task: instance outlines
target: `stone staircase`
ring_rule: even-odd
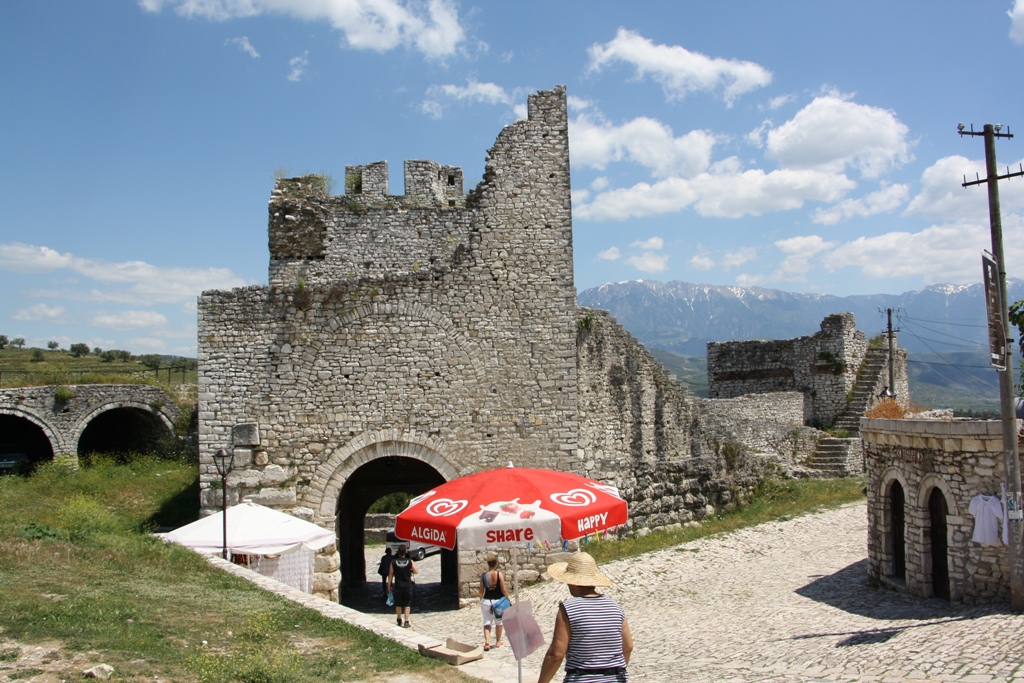
[[[834,478],[852,476],[862,474],[864,467],[863,448],[861,440],[858,436],[849,438],[826,437],[820,440],[816,450],[807,465],[815,477],[824,478]]]
[[[838,429],[844,429],[853,436],[859,436],[859,419],[870,408],[875,397],[876,387],[883,386],[886,382],[882,379],[887,371],[888,351],[886,347],[874,347],[868,349],[858,375],[858,380],[854,388],[852,398],[845,412],[836,420],[834,427]]]
[[[887,371],[888,355],[888,348],[869,348],[861,366],[851,400],[846,411],[836,421],[833,428],[845,430],[850,436],[845,438],[835,437],[827,437],[820,440],[817,448],[807,466],[814,476],[823,478],[852,476],[863,473],[864,469],[863,445],[859,435],[859,419],[870,408],[875,397],[876,388],[885,384],[882,378]]]

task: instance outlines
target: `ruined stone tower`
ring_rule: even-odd
[[[203,293],[199,303],[201,505],[215,510],[219,496],[211,456],[219,448],[234,448],[237,469],[229,481],[229,503],[244,496],[291,510],[339,531],[341,561],[352,575],[362,572],[362,516],[373,501],[387,492],[418,490],[462,474],[512,462],[520,466],[566,467],[577,445],[575,319],[567,114],[564,87],[530,96],[527,118],[504,128],[488,154],[484,179],[468,196],[462,193],[462,170],[428,161],[405,162],[405,195],[388,195],[386,162],[346,168],[345,195],[327,196],[321,179],[314,176],[278,181],[269,206],[270,285]]]

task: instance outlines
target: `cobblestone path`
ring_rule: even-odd
[[[631,680],[646,683],[686,681],[882,681],[961,681],[965,683],[1024,682],[1024,616],[1009,614],[1002,608],[955,608],[939,600],[923,601],[866,585],[866,511],[863,503],[764,525],[601,566],[616,584],[606,592],[624,605],[636,644],[630,668]],[[459,611],[414,611],[414,627],[422,634],[440,638],[452,636],[469,643],[483,642],[478,607]],[[558,601],[569,596],[564,584],[553,582],[524,588],[520,596],[533,602],[534,612],[549,640]],[[514,679],[514,660],[508,646],[486,653],[490,669]],[[535,681],[544,648],[524,660],[525,681]]]

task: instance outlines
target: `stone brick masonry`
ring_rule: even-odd
[[[577,308],[575,301],[566,98],[563,86],[529,97],[528,117],[504,128],[488,153],[483,181],[465,195],[461,170],[427,161],[407,162],[405,195],[390,196],[384,163],[347,167],[344,196],[328,196],[322,177],[279,180],[269,204],[269,286],[206,292],[199,299],[199,392],[201,500],[205,512],[216,510],[221,496],[211,456],[220,447],[234,448],[237,469],[229,482],[229,503],[246,496],[338,530],[341,573],[354,581],[362,580],[362,514],[375,497],[396,490],[422,490],[441,481],[506,463],[579,472],[617,484],[630,502],[634,530],[692,521],[742,497],[771,463],[791,456],[792,440],[777,453],[764,453],[767,442],[752,427],[708,411],[606,313]],[[473,593],[481,567],[479,554],[462,552],[456,564],[464,595]],[[536,556],[526,572],[541,573],[548,559]],[[336,573],[317,574],[318,587],[336,580]]]

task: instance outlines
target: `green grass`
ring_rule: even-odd
[[[864,499],[864,480],[860,478],[826,480],[764,480],[746,504],[717,516],[704,519],[700,525],[673,530],[656,530],[645,536],[625,537],[612,541],[592,541],[583,548],[600,563],[630,557],[715,535],[764,523],[819,511]]]
[[[114,666],[118,680],[153,679],[207,683],[271,683],[369,680],[387,677],[385,672],[415,672],[432,681],[467,680],[439,663],[371,633],[307,610],[214,568],[196,554],[180,546],[165,543],[146,532],[160,526],[179,526],[198,514],[198,473],[194,464],[146,458],[119,465],[108,458],[95,458],[75,474],[48,464],[29,477],[0,476],[0,624],[3,639],[22,643],[59,644],[68,662],[73,653],[97,651],[99,660]],[[69,662],[61,677],[80,677]]]
[[[161,368],[157,373],[137,360],[105,362],[93,355],[75,357],[66,351],[43,351],[43,361],[34,363],[31,359],[33,349],[19,349],[8,347],[0,350],[0,387],[9,387],[109,383],[173,385],[184,384],[196,384],[197,370],[185,370],[184,379],[181,371],[171,371],[169,380],[167,367]],[[175,365],[175,360],[168,357],[165,362],[169,365]]]

